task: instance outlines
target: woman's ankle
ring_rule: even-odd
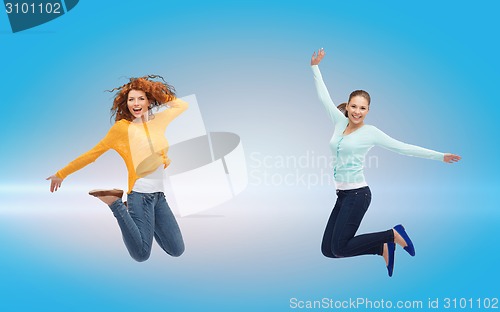
[[[119,199],[119,197],[115,196],[98,196],[97,198],[99,199],[107,205],[109,206]]]
[[[387,243],[384,243],[383,247],[383,251],[382,255],[385,261],[386,265],[388,265],[389,260],[388,247]]]
[[[406,248],[407,244],[403,237],[394,229],[392,229],[394,234],[394,243],[398,244],[399,245],[404,248],[405,246]]]

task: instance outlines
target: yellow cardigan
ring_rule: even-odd
[[[58,171],[56,175],[62,179],[93,162],[106,151],[113,149],[122,157],[125,162],[128,173],[128,193],[130,193],[137,179],[146,176],[157,168],[160,164],[164,164],[164,169],[170,164],[170,160],[167,156],[168,146],[168,142],[164,136],[166,128],[170,122],[188,108],[188,104],[180,99],[176,99],[168,103],[169,108],[161,112],[155,114],[153,119],[146,122],[131,122],[124,119],[117,121],[110,129],[104,138],[94,147],[71,162],[65,167]]]

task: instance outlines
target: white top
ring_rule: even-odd
[[[336,189],[339,190],[351,190],[361,188],[367,186],[369,185],[365,182],[365,181],[357,183],[342,182],[336,181],[335,180]]]
[[[143,193],[147,193],[164,192],[164,165],[160,165],[155,171],[148,175],[142,178],[137,179],[132,189],[132,191]]]

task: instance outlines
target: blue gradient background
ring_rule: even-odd
[[[259,1],[111,1],[82,1],[70,12],[52,22],[12,35],[6,14],[0,14],[1,97],[4,116],[1,124],[0,205],[0,311],[288,311],[290,297],[305,300],[364,298],[372,300],[422,300],[426,306],[428,298],[448,298],[499,298],[499,253],[496,242],[500,234],[498,160],[499,62],[497,2],[475,1],[452,5],[431,1],[297,1],[281,2]],[[99,183],[123,183],[126,172],[115,154],[105,155],[108,161],[117,160],[116,167],[104,168],[101,160],[66,179],[61,191],[50,195],[45,178],[94,145],[110,127],[109,109],[113,95],[102,91],[123,84],[129,76],[159,73],[175,86],[180,96],[196,93],[208,131],[230,131],[242,136],[251,178],[249,187],[238,197],[201,216],[179,219],[188,250],[181,258],[169,258],[155,244],[150,261],[138,264],[128,256],[111,213],[86,193],[98,176]],[[299,175],[317,176],[328,170],[311,164],[298,168],[292,164],[263,166],[260,161],[307,155],[329,155],[328,142],[333,129],[316,96],[309,63],[311,53],[322,46],[328,53],[320,68],[334,100],[341,103],[353,89],[366,89],[372,94],[372,107],[367,122],[406,142],[461,155],[464,161],[451,165],[397,155],[375,147],[371,154],[378,156],[378,165],[366,170],[374,198],[360,231],[378,231],[404,222],[417,247],[415,259],[398,250],[394,278],[387,278],[383,260],[371,256],[333,260],[322,257],[319,248],[322,232],[336,197],[329,183],[307,187],[301,183],[279,183],[279,177]],[[276,183],[265,183],[264,174],[278,178]]]

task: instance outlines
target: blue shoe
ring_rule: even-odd
[[[392,277],[393,273],[394,265],[395,254],[396,244],[392,242],[388,242],[387,244],[388,250],[388,263],[387,268],[389,277]]]
[[[401,224],[394,226],[394,230],[398,232],[402,237],[405,241],[407,245],[404,249],[405,250],[412,256],[415,256],[415,251],[414,246],[411,240],[406,232],[404,228]]]

